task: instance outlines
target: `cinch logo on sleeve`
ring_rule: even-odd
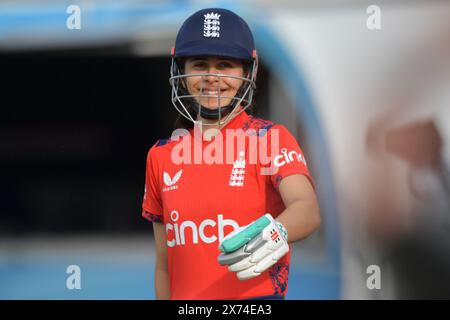
[[[296,151],[292,151],[288,152],[286,148],[282,148],[281,151],[282,155],[279,155],[274,158],[274,164],[276,167],[280,167],[295,160],[302,162],[306,167],[306,161],[304,157],[301,153],[297,153]]]
[[[179,213],[175,210],[171,212],[170,216],[172,223],[167,223],[166,226],[167,243],[168,247],[172,247],[180,245],[182,246],[186,244],[187,239],[189,243],[198,244],[199,239],[204,243],[208,244],[216,242],[217,240],[222,241],[225,236],[224,233],[225,226],[232,226],[235,232],[239,227],[239,225],[236,221],[229,219],[224,219],[222,214],[217,215],[217,220],[206,219],[201,222],[199,226],[192,221],[186,220],[179,223]],[[186,239],[186,229],[190,229],[189,236],[190,234],[192,238]]]

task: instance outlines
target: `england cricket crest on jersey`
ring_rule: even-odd
[[[242,150],[240,153],[239,151],[239,157],[233,164],[233,168],[231,172],[229,183],[229,186],[236,187],[241,187],[244,185],[245,169],[246,163],[245,158],[245,154]]]

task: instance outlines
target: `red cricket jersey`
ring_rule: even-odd
[[[165,225],[167,238],[171,299],[243,299],[271,295],[286,295],[287,289],[290,255],[286,255],[273,266],[259,276],[245,281],[238,280],[235,273],[217,263],[219,241],[237,227],[246,225],[269,212],[275,219],[285,208],[278,190],[279,183],[284,177],[294,174],[306,175],[313,184],[302,152],[296,140],[284,126],[254,117],[242,112],[221,128],[222,139],[216,137],[213,141],[205,141],[195,136],[193,129],[185,136],[177,141],[169,139],[158,141],[150,150],[147,157],[146,188],[143,204],[143,216],[153,222],[160,222]],[[244,132],[244,135],[227,136],[231,132]],[[256,140],[260,146],[267,145],[266,150],[262,147],[254,149]],[[274,168],[277,172],[265,172],[270,167]],[[272,145],[274,151],[271,155]]]

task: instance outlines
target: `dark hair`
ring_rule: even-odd
[[[189,129],[193,128],[194,124],[193,122],[187,119],[183,116],[179,114],[178,114],[177,118],[174,123],[174,129],[177,129],[181,128],[185,129]]]

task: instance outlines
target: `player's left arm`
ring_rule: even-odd
[[[306,238],[319,228],[321,223],[321,219],[319,207],[315,192],[309,180],[305,175],[297,174],[293,174],[282,179],[279,186],[279,192],[286,208],[275,220],[279,222],[286,228],[288,236],[288,241],[289,243],[304,239]]]
[[[289,243],[306,238],[318,228],[321,222],[319,210],[315,193],[310,182],[306,176],[299,174],[292,174],[282,179],[279,188],[280,193],[286,208],[275,220],[270,214],[266,214],[250,224],[239,229],[225,237],[218,247],[221,253],[218,257],[219,264],[227,266],[230,272],[236,272],[238,279],[245,280],[258,276],[268,269],[289,252]]]

